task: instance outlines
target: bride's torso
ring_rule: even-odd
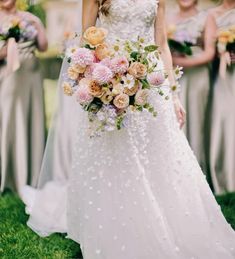
[[[139,36],[144,38],[151,42],[154,42],[154,26],[157,8],[158,0],[111,0],[111,4],[108,16],[101,13],[99,15],[99,22],[100,26],[106,28],[109,32],[109,40],[122,39],[136,40]]]

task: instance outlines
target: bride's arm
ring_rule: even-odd
[[[83,0],[82,20],[82,30],[84,31],[88,28],[92,26],[95,26],[98,14],[98,1],[96,0]]]
[[[159,47],[161,54],[162,59],[166,70],[169,76],[169,80],[171,85],[175,85],[175,80],[173,70],[173,65],[171,53],[168,45],[166,28],[165,15],[165,0],[159,0],[159,3],[155,25],[155,37],[156,43]],[[176,94],[172,97],[174,98],[174,102],[176,114],[181,128],[184,124],[185,122],[185,111],[180,102],[177,94]]]

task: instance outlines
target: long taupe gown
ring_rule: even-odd
[[[210,81],[209,70],[208,65],[196,66],[198,67],[188,68],[184,68],[184,75],[181,80],[181,101],[187,112],[187,117],[186,124],[184,128],[186,135],[191,147],[193,150],[204,172],[206,172],[205,144],[205,140],[207,137],[205,134],[205,118],[206,110],[208,99],[208,95],[210,87]],[[199,55],[203,50],[203,34],[205,23],[206,17],[206,13],[204,11],[188,19],[182,21],[176,24],[176,29],[177,33],[187,34],[191,37],[195,39],[196,43],[192,48],[193,52],[193,56]]]
[[[4,64],[0,68],[0,145],[1,149],[0,156],[0,174],[1,192],[8,187],[15,191],[19,192],[22,186],[29,184],[35,187],[39,175],[42,157],[44,149],[45,136],[44,115],[44,104],[42,79],[40,74],[38,61],[32,53],[35,47],[30,44],[20,50],[21,66],[17,71],[7,76],[3,76],[6,68]]]
[[[211,176],[214,188],[217,194],[229,191],[235,191],[235,114],[234,116],[235,108],[235,64],[234,64],[227,68],[226,77],[222,78],[218,74],[214,87],[213,114],[212,115],[211,140],[210,153],[210,158]],[[235,9],[229,11],[221,17],[217,18],[217,25],[220,29],[235,25]]]

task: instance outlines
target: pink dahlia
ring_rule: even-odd
[[[96,82],[100,84],[104,84],[110,82],[111,78],[112,80],[113,75],[112,71],[107,67],[103,65],[99,64],[97,64],[94,68],[92,75],[92,79],[96,81]]]
[[[113,58],[111,62],[111,66],[112,70],[114,73],[123,74],[127,71],[129,66],[129,62],[128,59],[124,56],[122,57],[117,57]]]
[[[112,65],[111,60],[110,58],[106,58],[102,60],[101,60],[99,64],[103,65],[111,69]]]
[[[85,78],[87,78],[91,79],[92,78],[92,74],[96,65],[94,64],[91,65],[86,67],[86,69],[84,73]]]
[[[82,105],[85,105],[91,103],[93,101],[93,97],[94,96],[90,95],[88,87],[84,86],[81,86],[77,89],[76,94],[76,98],[78,102]]]
[[[84,48],[78,48],[74,53],[72,56],[72,61],[77,64],[83,67],[85,67],[92,64],[94,61],[94,55],[91,50]]]
[[[150,84],[154,86],[159,86],[164,83],[165,79],[165,76],[163,72],[161,71],[157,71],[159,72],[153,72],[147,75],[147,79]]]

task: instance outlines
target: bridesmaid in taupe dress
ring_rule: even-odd
[[[212,119],[211,136],[210,157],[211,175],[215,192],[219,194],[224,192],[235,191],[235,117],[234,113],[235,109],[235,52],[234,49],[229,51],[220,51],[220,73],[217,73],[217,76],[215,80],[214,90],[213,107]],[[235,31],[235,0],[224,0],[222,4],[211,11],[215,17],[219,32],[220,30],[225,31],[232,27]],[[226,56],[230,58],[230,64],[228,63],[226,68]]]
[[[191,55],[184,55],[175,51],[172,51],[174,64],[184,67],[184,75],[181,80],[181,99],[187,113],[187,119],[185,127],[185,132],[191,146],[204,172],[207,173],[206,150],[205,142],[208,137],[205,133],[206,126],[205,123],[210,85],[210,76],[208,63],[213,59],[215,53],[214,42],[215,29],[214,28],[212,18],[207,18],[207,12],[205,11],[200,12],[197,8],[197,0],[177,0],[179,11],[169,17],[168,22],[169,33],[172,33],[178,42],[190,42],[192,51]],[[174,32],[170,32],[173,28]]]
[[[29,13],[17,11],[15,5],[15,0],[0,0],[0,24],[10,16],[19,18],[29,22],[34,26],[37,31],[37,35],[33,41],[18,43],[20,62],[20,68],[14,72],[7,72],[7,66],[5,61],[7,58],[7,48],[9,48],[9,41],[4,45],[0,51],[0,58],[1,62],[0,69],[0,189],[1,193],[7,187],[19,192],[20,188],[26,184],[30,184],[35,186],[40,170],[41,162],[44,149],[45,135],[43,89],[38,63],[34,55],[34,51],[37,47],[41,51],[47,50],[47,42],[45,32],[43,26],[37,17]]]

